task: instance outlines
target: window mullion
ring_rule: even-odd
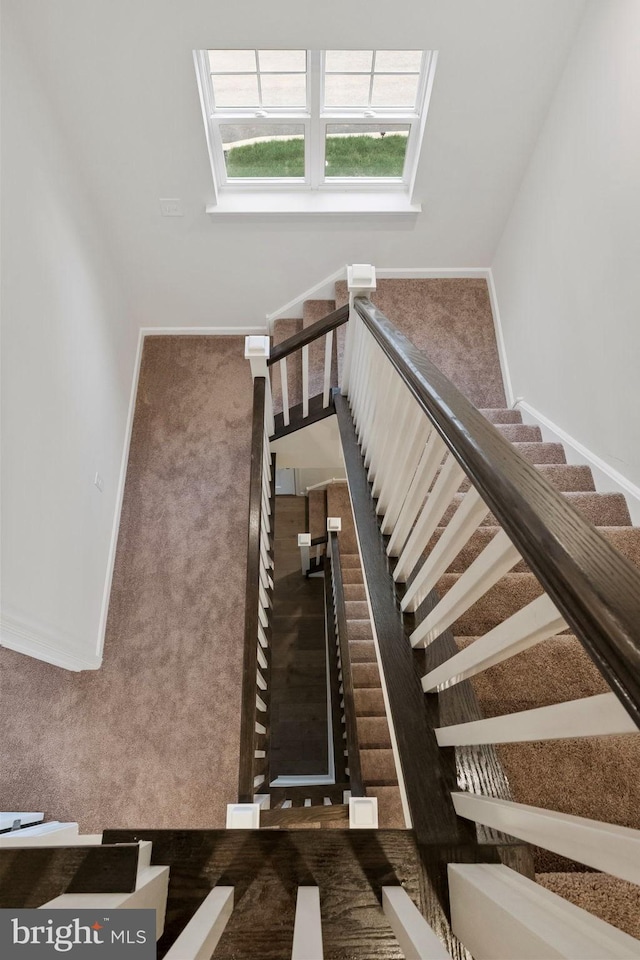
[[[317,189],[324,178],[323,164],[324,154],[322,134],[322,125],[320,120],[323,65],[323,56],[321,51],[312,50],[308,52],[308,84],[310,119],[309,130],[309,145],[308,156],[309,160],[308,175],[311,189]]]

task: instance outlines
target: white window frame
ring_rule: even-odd
[[[194,51],[194,57],[216,194],[270,193],[401,193],[405,195],[412,191],[423,138],[429,98],[437,56],[433,51],[423,51],[415,106],[413,110],[384,107],[324,108],[325,51],[307,50],[307,107],[267,109],[247,108],[215,108],[208,50]],[[303,127],[305,140],[305,176],[301,178],[246,178],[228,179],[219,124],[234,123],[268,124],[273,122],[299,124]],[[324,178],[326,127],[337,123],[362,124],[401,124],[409,128],[403,175],[397,178],[367,177]],[[375,53],[371,73],[375,70]]]

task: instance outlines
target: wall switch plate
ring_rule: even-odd
[[[94,484],[100,492],[103,492],[104,482],[102,477],[97,471],[94,478]]]
[[[182,201],[177,198],[160,198],[159,202],[160,204],[160,209],[162,216],[184,216],[184,210]]]

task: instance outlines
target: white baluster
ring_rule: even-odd
[[[623,734],[638,732],[637,727],[614,693],[603,694],[486,719],[438,728],[435,732],[439,746],[453,746],[530,741]]]
[[[450,864],[448,870],[452,928],[454,934],[475,958],[519,958],[523,960],[537,960],[541,958],[564,958],[568,960],[631,960],[640,956],[640,942],[632,937],[531,880],[501,864]]]
[[[472,488],[466,495],[434,548],[420,570],[416,574],[400,605],[403,611],[414,612],[422,601],[435,586],[437,582],[489,512],[489,508],[482,500],[478,492]]]
[[[210,960],[213,953],[220,939],[233,910],[234,888],[221,886],[214,888],[205,899],[174,942],[165,955],[165,960]]]
[[[430,488],[439,466],[446,453],[446,448],[436,431],[432,429],[425,446],[421,453],[419,461],[397,521],[393,529],[387,548],[387,555],[392,556],[398,556],[402,550]]]
[[[396,476],[391,478],[391,490],[382,489],[379,504],[385,512],[381,524],[383,534],[388,535],[392,533],[399,519],[400,513],[414,481],[417,468],[432,429],[430,421],[416,405],[418,416],[413,428],[408,430],[404,450],[400,457]]]
[[[414,568],[460,485],[464,476],[462,469],[453,456],[449,455],[442,465],[440,474],[427,498],[414,527],[401,553],[394,571],[394,581],[399,582],[406,581]],[[434,476],[437,469],[437,463],[432,466]]]
[[[323,960],[323,948],[319,888],[314,886],[298,886],[291,960]]]
[[[403,476],[402,469],[406,461],[408,452],[412,444],[418,442],[418,436],[421,428],[426,442],[426,418],[406,389],[403,394],[404,400],[399,423],[393,433],[392,445],[384,469],[384,476],[381,485],[376,508],[378,515],[385,514],[396,490],[400,488],[408,489],[411,477]]]
[[[591,867],[636,884],[640,883],[640,831],[611,824],[505,800],[463,792],[453,792],[452,797],[456,813],[460,816],[477,822]]]
[[[284,356],[279,363],[280,368],[281,386],[282,404],[283,420],[284,426],[288,426],[290,423],[289,400],[288,383],[288,377],[287,360]]]
[[[330,398],[331,382],[332,354],[333,348],[333,329],[326,334],[325,343],[324,371],[323,408],[328,408]]]
[[[390,924],[406,960],[451,960],[450,955],[402,886],[382,886],[382,905],[384,913]]]
[[[309,345],[302,346],[302,377],[303,409],[303,418],[308,417],[309,413]]]
[[[422,682],[423,689],[427,692],[453,685],[513,656],[564,630],[567,625],[548,595],[544,594],[517,612],[425,676]]]
[[[478,557],[459,578],[440,602],[411,635],[411,646],[427,646],[492,587],[521,559],[519,551],[511,542],[505,531],[500,530]]]

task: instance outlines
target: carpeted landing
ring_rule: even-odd
[[[640,829],[640,736],[636,734],[498,745],[497,750],[515,802]],[[493,717],[608,692],[608,686],[575,636],[566,631],[476,675],[471,681],[485,717]],[[522,424],[519,412],[495,408],[482,411],[513,444],[629,560],[640,567],[640,529],[632,527],[624,496],[616,493],[596,493],[590,468],[566,465],[562,445],[543,442],[538,428]],[[583,867],[547,851],[535,849],[536,879],[544,886],[640,939],[640,888],[601,873],[585,871]],[[541,587],[523,562],[519,564],[450,627],[459,648],[464,648],[542,593]],[[495,518],[488,517],[436,585],[440,596],[445,594],[498,531]],[[462,498],[461,493],[432,540],[434,545]]]
[[[102,669],[76,674],[1,648],[2,692],[0,699],[3,805],[8,810],[44,810],[48,819],[79,822],[82,832],[96,832],[108,827],[224,828],[226,803],[237,800],[242,661],[246,575],[246,540],[253,384],[240,337],[147,337],[144,345]]]

